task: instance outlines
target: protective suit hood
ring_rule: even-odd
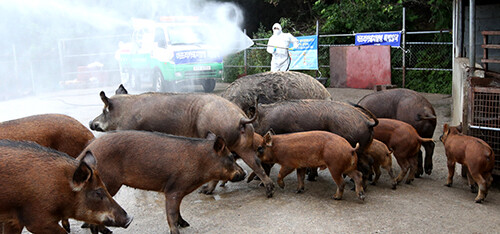
[[[280,24],[279,23],[275,23],[272,28],[273,31],[273,35],[280,35],[282,32],[282,28]]]

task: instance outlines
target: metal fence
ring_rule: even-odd
[[[449,31],[424,31],[420,32],[407,32],[408,37],[416,41],[407,41],[399,47],[395,47],[391,48],[391,62],[393,81],[392,83],[404,88],[405,84],[412,84],[413,77],[418,76],[426,76],[429,71],[439,72],[438,76],[447,76],[443,80],[451,79],[452,73],[452,39]],[[226,80],[230,81],[245,74],[252,74],[270,70],[270,63],[271,55],[266,52],[264,46],[254,46],[235,55],[227,57],[224,61],[226,72],[225,71]],[[319,70],[307,73],[317,78],[329,78],[329,74],[330,70],[329,65],[329,48],[333,46],[353,46],[355,34],[334,34],[330,35],[318,35],[318,58]],[[267,43],[268,38],[252,39],[259,44]],[[344,43],[340,44],[330,43],[333,41],[352,41],[351,44]]]

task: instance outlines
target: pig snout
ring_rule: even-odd
[[[128,215],[123,209],[120,210],[113,213],[115,214],[105,217],[103,223],[106,226],[111,226],[118,227],[127,228],[133,220],[133,216]]]
[[[235,173],[233,173],[233,176],[230,181],[232,182],[236,182],[244,180],[246,176],[246,172],[238,165],[237,164],[235,169],[236,169]]]
[[[89,126],[91,130],[104,132],[104,131],[100,126],[98,123],[99,122],[91,121],[89,122]]]

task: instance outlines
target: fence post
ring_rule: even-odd
[[[247,75],[247,49],[245,49],[244,52],[244,75]],[[246,36],[246,29],[244,29],[244,33]]]
[[[475,48],[476,37],[475,16],[475,0],[470,0],[469,3],[469,76],[474,76],[475,66],[476,51]]]
[[[18,80],[19,78],[18,69],[18,65],[17,56],[15,44],[12,45],[13,57],[14,63],[15,79]]]
[[[405,34],[406,36],[405,21],[405,7],[403,7],[403,20],[402,37],[402,75],[402,88],[405,88],[405,78],[406,68],[405,61],[406,47]]]
[[[63,60],[63,42],[60,38],[60,40],[58,40],[58,45],[59,57],[60,69],[61,81],[64,81],[64,77]]]

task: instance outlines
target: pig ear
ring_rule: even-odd
[[[80,191],[88,181],[92,178],[93,172],[92,166],[93,167],[95,167],[96,163],[96,159],[95,158],[90,151],[86,151],[85,155],[80,161],[80,163],[78,167],[75,171],[73,175],[72,186],[73,191]]]
[[[269,131],[265,134],[264,139],[265,144],[266,142],[266,146],[271,147],[272,145],[272,135],[270,131]]]
[[[115,90],[115,94],[128,94],[128,92],[123,85],[124,84],[120,84],[120,85],[116,91]]]
[[[100,94],[101,99],[105,105],[105,107],[108,107],[109,105],[109,101],[108,96],[107,98],[104,91],[101,91]]]
[[[447,132],[449,128],[448,124],[445,123],[443,127],[443,133],[446,133]]]
[[[222,137],[218,137],[215,139],[214,146],[214,150],[218,153],[222,151],[225,147],[225,142],[223,138]]]
[[[208,131],[207,136],[206,134],[206,139],[209,140],[216,140],[217,137],[216,134],[212,133],[214,132]]]
[[[275,131],[271,128],[270,128],[268,132],[272,135],[276,135]]]

